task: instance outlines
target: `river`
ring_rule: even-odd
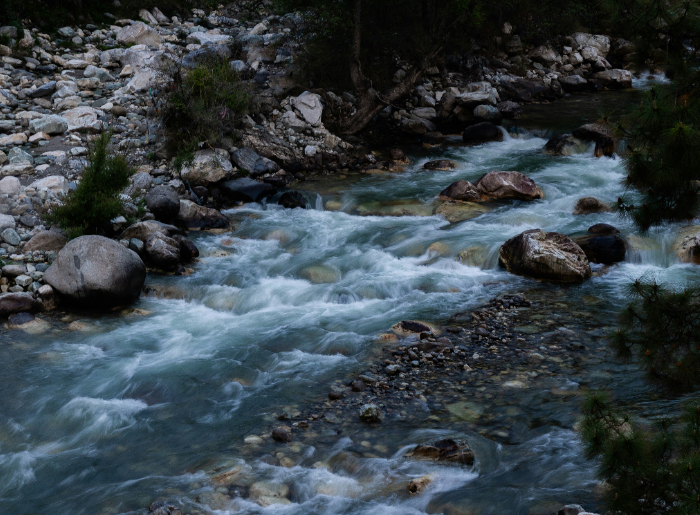
[[[571,129],[597,117],[596,112],[630,102],[630,93],[608,93],[571,98],[551,105],[532,105],[517,125],[532,131],[480,146],[449,145],[431,150],[413,149],[404,173],[373,175],[352,174],[304,183],[303,187],[315,209],[290,210],[275,206],[248,205],[227,213],[235,223],[232,233],[193,235],[202,257],[189,277],[149,277],[146,284],[154,293],[128,310],[95,316],[75,315],[51,322],[51,330],[39,334],[5,331],[0,338],[3,379],[0,385],[0,509],[7,514],[94,515],[141,512],[158,496],[180,501],[182,513],[209,513],[211,507],[241,513],[404,515],[411,514],[547,513],[556,503],[579,502],[595,510],[595,466],[585,461],[574,429],[580,392],[550,403],[547,390],[526,389],[508,395],[508,406],[499,406],[501,397],[469,399],[476,412],[498,411],[547,421],[500,432],[434,413],[385,422],[377,428],[317,426],[312,437],[285,445],[245,443],[247,436],[267,434],[277,415],[303,410],[306,402],[324,397],[333,381],[355,377],[378,346],[377,336],[405,318],[443,323],[453,312],[476,307],[501,292],[524,291],[585,310],[598,325],[599,358],[562,373],[562,381],[575,381],[580,388],[611,387],[625,404],[656,414],[678,401],[651,391],[634,365],[616,365],[605,349],[603,336],[624,298],[624,284],[647,273],[675,283],[700,279],[699,267],[679,263],[668,249],[681,226],[668,226],[643,236],[613,213],[572,216],[575,201],[587,195],[612,203],[623,193],[624,166],[620,158],[594,158],[592,145],[577,156],[555,157],[541,153],[549,133]],[[625,260],[579,286],[552,286],[509,274],[497,265],[498,247],[507,239],[533,227],[575,235],[600,222],[612,224],[637,243]],[[544,201],[503,203],[475,218],[451,225],[439,216],[357,216],[405,205],[418,214],[441,190],[457,179],[475,180],[489,170],[517,170],[531,177],[546,192]],[[247,499],[229,499],[207,477],[236,463],[250,482],[262,478],[288,486],[291,504],[264,508]],[[478,466],[473,469],[403,459],[409,445],[455,434],[467,439],[477,452]],[[437,478],[423,496],[401,495],[409,479],[426,474]],[[455,160],[458,168],[447,172],[422,171],[422,163],[438,157]],[[477,266],[462,264],[454,258],[466,248],[476,249]],[[293,460],[294,467],[281,466],[279,452]]]

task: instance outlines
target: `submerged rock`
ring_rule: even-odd
[[[74,301],[90,305],[110,306],[130,302],[138,298],[146,278],[146,267],[139,256],[116,241],[100,236],[82,236],[71,241],[59,252],[56,260],[48,269],[44,275],[44,281],[64,296]]]
[[[406,454],[406,457],[417,459],[453,462],[470,466],[474,464],[474,453],[466,444],[457,442],[451,439],[445,439],[434,442],[432,445],[419,445],[410,453]]]
[[[278,204],[290,209],[297,208],[306,209],[307,205],[307,200],[305,196],[301,193],[297,191],[292,191],[290,192],[286,192],[282,194],[278,201]]]
[[[565,235],[553,232],[545,232],[540,229],[535,229],[524,232],[505,242],[501,247],[499,253],[499,261],[509,272],[532,277],[564,282],[579,282],[591,277],[591,271],[587,257],[581,248]]]
[[[410,494],[420,494],[435,480],[434,476],[430,475],[424,475],[424,476],[417,478],[411,480],[407,486],[407,492]]]
[[[480,203],[460,201],[453,201],[449,202],[442,202],[434,213],[443,216],[445,220],[451,223],[457,223],[474,218],[491,210],[486,206]]]
[[[450,160],[437,160],[435,161],[430,161],[424,164],[423,168],[427,170],[442,171],[447,171],[453,169],[457,166],[455,162]]]
[[[360,420],[367,423],[377,423],[383,421],[384,415],[380,408],[375,404],[366,404],[360,407],[359,414]]]

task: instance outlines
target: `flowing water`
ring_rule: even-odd
[[[621,159],[594,159],[591,146],[583,154],[556,158],[541,153],[545,128],[568,129],[595,118],[601,103],[619,107],[630,95],[612,93],[529,107],[529,116],[518,123],[534,132],[475,147],[455,146],[416,152],[404,173],[339,177],[304,184],[315,209],[283,209],[278,206],[248,205],[228,213],[236,225],[231,233],[195,236],[203,258],[188,277],[149,277],[148,286],[158,293],[140,300],[133,311],[53,320],[51,331],[34,335],[5,331],[0,343],[3,377],[0,387],[0,508],[4,513],[68,515],[124,513],[144,509],[156,496],[182,500],[182,511],[305,514],[546,513],[547,502],[580,502],[596,508],[594,466],[584,460],[574,429],[578,399],[550,402],[549,395],[525,390],[510,395],[509,405],[551,421],[507,438],[477,430],[473,424],[430,418],[430,413],[385,422],[379,428],[339,431],[329,424],[316,429],[314,443],[294,442],[290,446],[257,448],[243,441],[246,436],[267,434],[278,413],[302,410],[305,401],[324,397],[333,381],[352,377],[363,371],[363,362],[377,347],[377,336],[402,319],[445,321],[453,312],[478,306],[501,292],[528,290],[572,302],[608,327],[628,281],[648,273],[676,283],[699,279],[698,267],[678,263],[669,248],[681,226],[672,226],[643,235],[612,213],[572,216],[576,200],[589,195],[611,203],[623,192],[620,182],[625,173]],[[574,235],[599,222],[614,224],[636,245],[624,261],[579,286],[551,286],[508,274],[496,264],[498,247],[507,239],[532,227]],[[411,213],[430,214],[427,206],[442,189],[456,179],[474,180],[493,169],[521,171],[535,180],[547,195],[543,201],[498,204],[476,218],[452,225],[439,216],[356,216],[406,205]],[[599,369],[563,370],[562,380],[573,377],[584,387],[611,386],[624,401],[657,410],[676,399],[651,397],[634,366],[620,366],[604,355]],[[207,477],[218,468],[238,464],[248,477],[284,483],[292,488],[290,505],[264,508],[249,500],[223,498]],[[409,445],[445,436],[465,437],[476,452],[479,465],[473,469],[402,459]],[[423,496],[411,497],[400,494],[409,479],[431,473],[436,479]],[[450,172],[421,171],[422,163],[435,158],[452,158],[459,166]],[[466,266],[454,258],[466,248],[476,249],[480,266]],[[499,411],[498,400],[488,405],[472,405],[477,412]],[[292,468],[280,466],[280,450],[295,461]]]

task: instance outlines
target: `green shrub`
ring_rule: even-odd
[[[108,230],[111,220],[123,214],[124,206],[119,194],[129,183],[129,177],[134,174],[134,169],[130,167],[123,156],[111,155],[108,151],[108,146],[112,132],[102,134],[90,148],[87,164],[78,187],[67,195],[62,206],[52,209],[47,219],[49,223],[58,224],[71,239],[86,234],[100,234]]]
[[[599,477],[606,482],[603,491],[604,502],[612,515],[686,515],[700,513],[700,406],[696,400],[688,403],[679,419],[663,419],[653,425],[643,425],[615,409],[605,393],[599,392],[589,396],[584,405],[584,419],[581,425],[581,433],[588,459],[599,459]]]
[[[248,110],[250,96],[246,88],[241,82],[238,75],[224,58],[210,57],[191,70],[175,67],[168,74],[162,116],[168,142],[168,148],[172,154],[184,155],[194,152],[201,143],[212,145],[224,137],[231,135],[235,127]]]

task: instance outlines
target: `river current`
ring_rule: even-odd
[[[458,145],[414,151],[404,172],[309,181],[303,186],[314,209],[284,209],[276,205],[249,205],[227,212],[235,224],[231,233],[193,235],[202,257],[188,277],[149,277],[146,284],[154,293],[128,310],[95,317],[75,316],[52,322],[52,329],[37,335],[5,331],[0,339],[3,379],[0,383],[0,510],[9,514],[94,515],[137,512],[159,496],[183,501],[183,512],[251,513],[401,515],[431,513],[540,513],[545,502],[578,502],[595,509],[595,467],[584,460],[568,405],[565,424],[545,425],[510,442],[460,426],[459,432],[476,450],[481,463],[473,469],[402,459],[408,445],[455,434],[449,422],[429,424],[387,421],[377,430],[320,430],[316,446],[294,441],[288,448],[254,451],[244,438],[266,433],[278,414],[300,411],[306,401],[326,395],[333,381],[362,373],[364,360],[378,344],[377,336],[402,319],[444,322],[453,312],[476,307],[503,292],[534,290],[558,292],[570,301],[595,298],[596,302],[584,306],[606,327],[614,323],[613,313],[624,299],[624,284],[647,273],[674,283],[700,279],[698,267],[679,263],[669,248],[681,226],[669,226],[643,235],[612,213],[572,216],[575,201],[587,195],[612,203],[623,193],[624,164],[619,158],[594,158],[592,145],[574,156],[552,157],[541,151],[552,128],[562,132],[594,119],[600,103],[621,106],[630,96],[611,93],[565,100],[549,106],[531,106],[518,125],[532,131],[471,148]],[[559,288],[509,274],[497,264],[497,250],[505,240],[533,227],[574,235],[601,221],[614,225],[634,244],[625,261],[580,285]],[[458,179],[475,180],[490,170],[517,170],[531,177],[545,193],[545,200],[499,204],[477,217],[452,225],[439,216],[357,216],[405,204],[418,215],[445,186]],[[220,467],[239,465],[248,476],[290,486],[292,504],[264,507],[244,498],[223,503],[207,476]],[[634,366],[615,365],[610,359],[607,376],[588,369],[589,387],[614,385],[619,396],[631,405],[644,403],[648,393]],[[409,479],[431,473],[436,479],[423,495],[411,498],[399,493]],[[423,162],[439,158],[453,159],[459,166],[448,172],[422,171]],[[460,250],[476,248],[476,267],[455,260]],[[283,467],[276,453],[281,451],[294,460],[294,467]],[[676,401],[662,397],[651,408]],[[520,403],[535,402],[524,392]]]

